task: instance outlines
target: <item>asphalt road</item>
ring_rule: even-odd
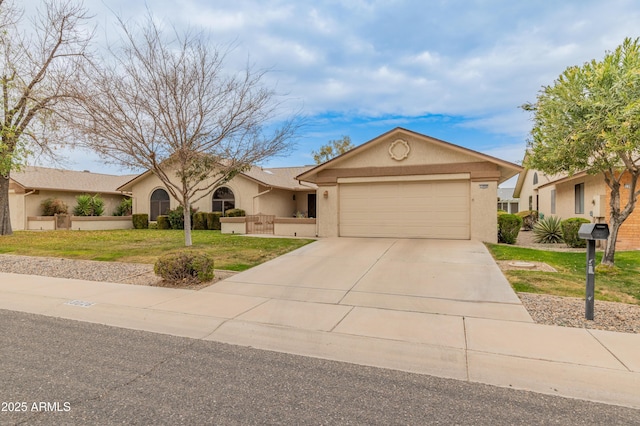
[[[141,424],[201,425],[212,424],[462,424],[467,425],[562,424],[640,424],[640,410],[599,404],[477,384],[240,347],[223,344],[84,323],[23,313],[0,310],[0,424]]]

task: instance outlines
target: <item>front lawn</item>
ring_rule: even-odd
[[[505,275],[515,290],[519,292],[540,293],[562,296],[579,297],[585,297],[585,276],[586,257],[585,253],[547,251],[506,245],[486,244],[496,260],[512,260],[544,262],[555,268],[558,273],[524,270],[516,270],[504,271]],[[598,300],[640,304],[640,251],[616,252],[615,269],[607,271],[597,268],[595,279],[595,296]],[[600,262],[602,254],[598,252],[596,256],[596,265]]]
[[[34,256],[57,257],[77,259],[139,263],[154,263],[159,256],[171,250],[184,248],[184,233],[180,230],[149,230],[85,231],[17,231],[11,236],[0,236],[0,253]],[[270,238],[247,237],[238,235],[222,234],[218,231],[192,231],[193,247],[208,253],[214,258],[215,268],[237,271],[245,270],[305,245],[313,241],[308,239]]]

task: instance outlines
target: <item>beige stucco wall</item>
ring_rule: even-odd
[[[317,237],[316,220],[312,219],[279,218],[276,218],[274,222],[274,234],[280,236],[303,237]]]
[[[272,189],[272,190],[255,198],[253,211],[257,214],[258,213],[273,215],[277,217],[291,217],[295,214],[298,200],[293,200],[294,193],[295,192],[281,189]]]
[[[293,196],[294,192],[280,189],[273,189],[268,192],[269,188],[260,185],[254,181],[243,176],[239,175],[222,186],[230,187],[234,194],[235,200],[235,207],[245,210],[247,215],[260,213],[290,217],[295,213],[298,200],[294,201]],[[161,181],[153,174],[149,174],[145,178],[141,179],[132,186],[134,213],[149,213],[151,194],[156,188],[165,188]],[[192,205],[200,211],[207,212],[212,211],[212,203],[213,189],[207,195]],[[170,206],[172,210],[180,204],[170,195]]]
[[[594,204],[594,200],[607,193],[607,187],[600,175],[594,176],[585,176],[565,182],[539,188],[539,192],[540,212],[547,216],[553,215],[563,219],[578,217],[593,220]],[[575,184],[584,183],[585,194],[584,199],[584,214],[579,214],[575,213]],[[556,189],[556,210],[555,214],[551,214],[551,190]],[[596,211],[595,216],[599,215]]]
[[[26,215],[24,209],[25,204],[24,199],[25,195],[22,193],[15,193],[10,190],[9,197],[9,201],[10,217],[11,225],[13,230],[24,230],[26,227]]]
[[[470,184],[470,196],[471,200],[470,207],[470,237],[480,241],[492,243],[497,243],[497,214],[488,214],[488,212],[495,212],[497,196],[497,182],[493,181],[472,181]]]
[[[339,227],[338,220],[339,216],[338,212],[339,204],[339,198],[338,185],[332,185],[328,186],[319,186],[317,193],[317,204],[318,226],[318,235],[322,237],[337,237],[339,234]]]
[[[347,158],[335,166],[342,168],[351,167],[355,168],[364,167],[375,167],[404,166],[421,165],[426,163],[431,164],[443,164],[463,162],[478,162],[483,161],[478,158],[463,152],[459,152],[451,148],[427,142],[409,134],[403,133],[399,135],[395,133],[382,138],[369,146],[368,148],[359,152],[355,155]],[[405,140],[409,145],[410,151],[408,157],[400,161],[392,159],[389,153],[390,146],[394,141],[399,139]],[[403,149],[398,146],[397,150]]]

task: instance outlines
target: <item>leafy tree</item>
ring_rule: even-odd
[[[19,168],[33,151],[53,156],[52,145],[64,139],[62,128],[55,125],[78,80],[78,66],[87,58],[87,46],[92,33],[82,27],[87,18],[85,10],[79,5],[67,0],[44,0],[33,22],[33,28],[27,31],[21,29],[22,12],[12,0],[0,0],[0,98],[0,235],[12,234],[8,198],[10,172]]]
[[[534,125],[532,130],[526,166],[550,174],[564,173],[572,175],[583,170],[592,175],[602,173],[610,194],[610,235],[601,263],[608,265],[614,265],[615,247],[619,228],[634,210],[640,190],[637,185],[640,172],[640,41],[627,38],[614,52],[607,52],[602,61],[593,60],[581,66],[568,67],[551,86],[546,86],[539,92],[536,102],[523,105],[523,109],[534,112]],[[629,196],[622,200],[620,190],[622,179],[629,177]]]
[[[328,161],[354,148],[354,147],[349,136],[343,136],[342,139],[329,141],[328,143],[320,147],[319,151],[312,151],[313,157],[316,164],[320,164],[324,162]]]
[[[179,33],[175,28],[167,35],[150,15],[145,25],[131,29],[124,21],[119,20],[123,37],[121,49],[110,51],[111,57],[84,71],[87,87],[78,94],[73,124],[85,137],[88,145],[110,161],[135,170],[144,167],[160,179],[168,191],[182,205],[184,218],[185,246],[192,246],[190,213],[192,204],[245,169],[271,156],[285,154],[299,126],[295,116],[276,129],[273,121],[279,116],[281,103],[277,101],[274,91],[263,86],[264,72],[255,72],[249,67],[238,74],[224,69],[225,52],[219,50],[201,33]]]

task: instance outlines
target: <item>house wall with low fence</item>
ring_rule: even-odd
[[[301,218],[275,217],[273,220],[273,231],[271,235],[287,237],[317,237],[316,218]],[[252,216],[246,217],[224,217],[220,218],[221,226],[221,233],[226,234],[246,234],[248,229],[247,224],[247,220],[252,220]]]
[[[132,216],[71,216],[69,229],[74,230],[106,230],[129,229],[133,228]],[[57,225],[57,218],[53,216],[29,216],[27,219],[27,230],[49,230],[64,229]]]

